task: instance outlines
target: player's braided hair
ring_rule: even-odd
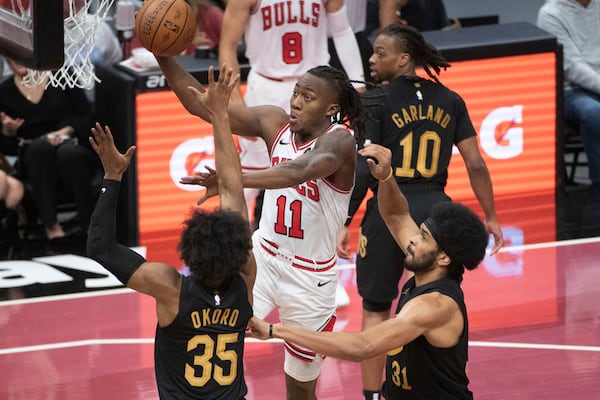
[[[392,24],[385,27],[379,34],[396,38],[396,42],[399,48],[411,55],[416,65],[422,66],[426,73],[435,81],[440,83],[438,76],[442,68],[445,70],[450,65],[438,49],[426,41],[420,32],[416,28],[406,25],[396,24]],[[433,75],[432,68],[435,73]]]
[[[358,92],[355,89],[342,71],[333,67],[327,66],[318,66],[306,71],[309,73],[327,81],[337,93],[337,101],[340,107],[338,115],[334,116],[334,121],[348,126],[354,130],[354,136],[358,141],[362,141],[367,114]]]

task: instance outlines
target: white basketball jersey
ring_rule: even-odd
[[[317,261],[331,260],[335,255],[338,235],[347,217],[349,203],[352,190],[344,190],[337,187],[325,179],[318,179],[305,182],[295,187],[265,190],[262,213],[258,233],[261,237],[274,243],[283,251],[287,252],[291,256],[297,256],[305,259]],[[273,143],[271,151],[271,165],[276,165],[287,160],[292,160],[312,149],[316,142],[317,138],[298,147],[295,143],[294,136],[287,124],[282,127]],[[327,132],[346,127],[335,124],[329,128]]]
[[[257,0],[256,8],[252,12],[245,30],[246,54],[250,64],[257,72],[271,78],[297,78],[306,72],[310,67],[329,64],[329,57],[327,43],[327,17],[325,7],[326,0]]]

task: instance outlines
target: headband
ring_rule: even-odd
[[[443,250],[441,240],[441,233],[434,219],[430,217],[423,222],[423,223],[428,229],[429,231],[441,250]]]

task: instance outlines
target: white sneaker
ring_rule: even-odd
[[[339,279],[338,281],[336,291],[336,304],[337,308],[341,308],[345,307],[349,305],[350,299],[343,285]]]

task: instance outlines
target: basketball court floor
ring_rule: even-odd
[[[598,399],[598,382],[600,371],[600,237],[567,241],[508,247],[494,258],[487,258],[477,270],[465,274],[464,288],[470,315],[470,361],[468,367],[472,389],[477,399]],[[156,318],[152,299],[123,288],[38,297],[18,287],[2,290],[4,300],[0,302],[0,399],[77,399],[146,400],[158,398],[153,369],[153,341]],[[283,345],[277,341],[261,342],[248,338],[244,362],[249,391],[247,400],[285,399],[283,371]],[[24,261],[3,262],[0,271],[5,282],[10,279],[11,263],[24,263],[56,286],[65,280],[86,281],[86,286],[99,288],[116,285],[113,279],[101,273],[79,256],[63,255]],[[359,363],[326,359],[318,385],[319,399],[360,399],[361,392]],[[351,298],[349,306],[338,310],[337,330],[358,331],[361,323],[360,299],[356,292],[353,264],[346,264],[340,276]],[[78,272],[68,267],[75,264],[79,265]]]

